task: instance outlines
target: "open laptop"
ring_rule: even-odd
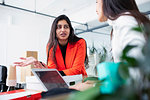
[[[52,90],[50,89],[57,88],[68,88],[68,86],[66,82],[64,80],[59,72],[55,69],[32,69],[32,71],[33,73],[40,82],[40,84],[44,87],[45,91]]]

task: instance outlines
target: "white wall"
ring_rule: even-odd
[[[38,51],[38,58],[40,61],[44,61],[46,64],[46,45],[49,38],[49,35],[52,21],[55,19],[47,17],[23,11],[15,9],[2,6],[0,6],[0,37],[1,35],[0,44],[0,65],[3,65],[8,66],[12,64],[16,61],[19,61],[19,57],[24,56],[25,52],[25,51],[29,50],[30,51]],[[105,39],[108,40],[110,36],[106,36],[107,38],[100,38],[104,36],[103,35],[101,36],[97,34],[82,34],[78,36],[85,38],[85,39],[87,42],[88,48],[92,43],[93,40],[96,43],[97,47],[101,47],[101,45],[103,45],[109,47],[105,41]]]
[[[24,56],[25,52],[25,51],[29,50],[30,51],[38,51],[38,59],[42,61],[46,62],[46,46],[49,36],[51,24],[51,22],[54,19],[46,17],[34,14],[27,12],[22,11],[11,8],[0,6],[0,37],[1,35],[0,42],[0,65],[3,65],[8,66],[12,64],[13,64],[14,61],[18,61],[19,59],[19,57]]]
[[[84,33],[77,36],[81,37],[85,39],[87,43],[87,47],[89,48],[93,47],[92,46],[94,42],[94,46],[98,51],[99,54],[101,52],[102,54],[103,50],[103,48],[104,46],[107,51],[107,57],[106,61],[111,61],[111,46],[110,39],[110,35],[106,35],[93,33]],[[89,51],[88,54],[89,56]]]
[[[1,35],[0,42],[0,64],[8,66],[19,59],[19,57],[24,55],[25,51],[29,50],[38,51],[38,59],[42,61],[46,62],[46,44],[48,40],[50,31],[51,23],[54,19],[52,18],[42,16],[34,14],[27,12],[22,11],[11,8],[0,6],[0,37]],[[109,51],[110,43],[110,38],[111,37],[102,35],[91,33],[93,34],[85,33],[87,34],[82,33],[84,34],[78,35],[82,37],[87,41],[88,47],[91,46],[93,40],[95,43],[96,47],[101,47],[101,45],[103,45],[107,47]],[[98,19],[97,18],[97,16],[95,12],[95,4],[93,4],[90,6],[88,7],[92,10],[84,11],[87,9],[82,10],[71,16],[68,16],[71,20],[80,22],[81,21],[85,22],[88,20]],[[147,11],[147,9],[150,9],[149,5],[145,7],[145,10],[142,5],[141,7],[142,11]],[[142,0],[137,0],[137,2],[140,2]],[[150,1],[148,0],[143,0],[148,2]],[[50,14],[48,15],[52,15],[54,14]],[[90,12],[90,16],[89,14]],[[88,13],[88,17],[87,15]]]

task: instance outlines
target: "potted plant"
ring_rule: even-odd
[[[94,87],[82,92],[73,93],[69,99],[70,100],[150,100],[150,29],[150,25],[144,25],[144,27],[139,27],[133,28],[133,30],[141,32],[145,31],[143,32],[146,33],[147,37],[146,43],[142,51],[145,56],[145,60],[140,62],[135,59],[131,57],[127,56],[127,53],[133,48],[137,46],[133,45],[127,45],[123,51],[121,58],[122,58],[123,63],[120,64],[119,71],[121,77],[125,79],[126,79],[128,84],[123,85],[113,93],[111,94],[101,94],[100,91],[99,86],[101,85],[96,85],[98,86]],[[129,71],[130,68],[134,68],[133,69],[138,71],[140,75],[140,78],[138,79],[133,78],[130,72]]]

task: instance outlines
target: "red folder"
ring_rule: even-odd
[[[15,100],[40,100],[41,98],[41,92],[34,91],[21,89],[20,90],[16,90],[5,92],[0,93],[0,99],[4,99]]]

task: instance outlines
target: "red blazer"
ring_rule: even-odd
[[[60,49],[58,44],[57,46],[55,55],[56,59],[56,65],[52,59],[51,53],[53,48],[52,47],[49,53],[50,57],[49,55],[48,62],[48,68],[54,68],[58,70],[58,71],[62,71],[67,75],[73,75],[82,74],[83,76],[87,76],[87,74],[85,68],[84,61],[85,63],[86,51],[86,43],[84,39],[81,39],[74,44],[72,44],[68,43],[66,51],[65,61],[66,65],[64,63],[63,57],[61,51],[61,49]],[[47,45],[47,49],[48,51],[48,47]]]

